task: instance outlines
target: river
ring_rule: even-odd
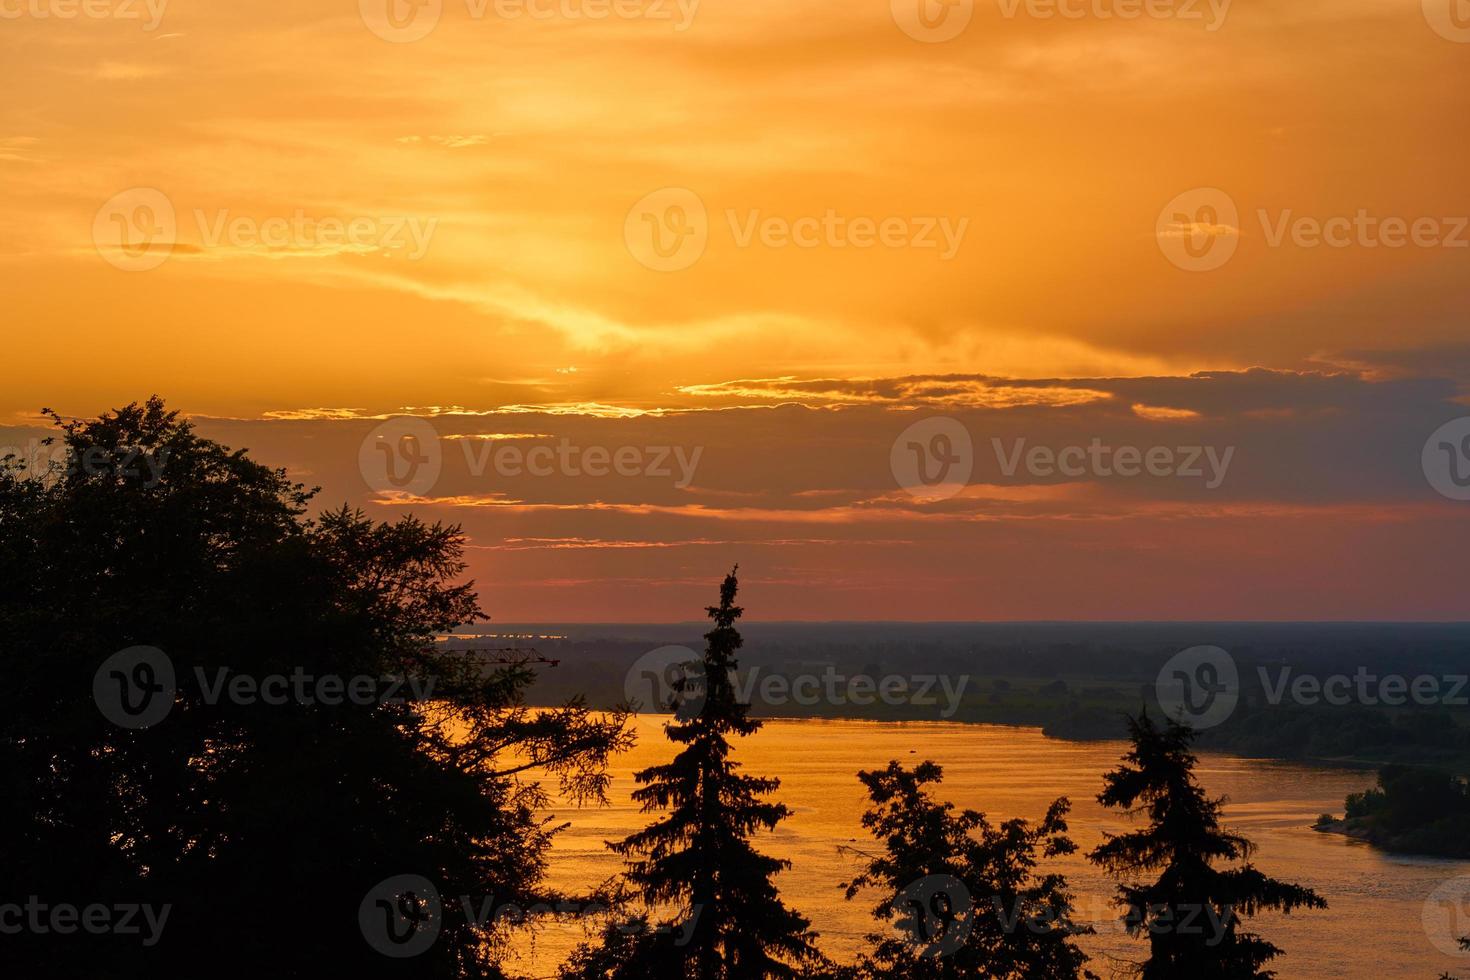
[[[837,883],[849,879],[855,864],[837,848],[868,841],[858,821],[867,800],[854,773],[898,760],[909,765],[926,758],[943,765],[945,776],[937,794],[958,806],[982,810],[994,822],[1014,817],[1039,818],[1057,795],[1072,799],[1071,832],[1081,852],[1058,862],[1076,895],[1080,917],[1098,926],[1099,934],[1082,942],[1099,976],[1113,976],[1122,959],[1143,959],[1147,942],[1123,935],[1109,904],[1115,886],[1081,857],[1108,831],[1126,830],[1126,818],[1095,803],[1103,773],[1115,766],[1126,747],[1122,742],[1076,743],[1045,738],[1038,729],[944,723],[776,720],[739,744],[736,757],[750,773],[781,778],[779,797],[795,814],[759,842],[760,849],[793,862],[778,880],[784,901],[810,918],[825,950],[839,961],[850,961],[869,928],[875,892],[845,902]],[[1470,863],[1386,855],[1358,842],[1309,829],[1321,811],[1341,812],[1345,795],[1373,784],[1370,772],[1306,766],[1203,753],[1197,775],[1210,795],[1227,797],[1226,823],[1258,843],[1255,863],[1268,874],[1312,887],[1330,903],[1327,910],[1257,917],[1251,926],[1286,952],[1270,965],[1285,980],[1292,978],[1374,977],[1434,979],[1451,968],[1470,980],[1470,956],[1439,951],[1429,933],[1444,944],[1448,927],[1470,932],[1470,907],[1432,904],[1429,926],[1424,925],[1426,902],[1436,889],[1464,875],[1470,886]],[[572,825],[557,838],[551,858],[552,884],[581,889],[617,873],[622,863],[602,842],[622,837],[650,821],[631,801],[632,771],[670,759],[673,747],[662,735],[663,718],[645,715],[638,719],[639,746],[616,761],[611,807],[552,810]],[[583,931],[570,922],[547,927],[510,967],[524,975],[549,976]]]

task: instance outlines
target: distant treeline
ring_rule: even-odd
[[[1192,646],[1213,645],[1229,651],[1239,670],[1239,703],[1227,721],[1200,733],[1199,747],[1256,757],[1371,764],[1414,762],[1470,773],[1470,624],[1349,624],[1075,623],[959,624],[929,623],[784,623],[750,627],[741,672],[756,675],[750,690],[756,717],[849,717],[879,720],[936,720],[1038,726],[1052,737],[1083,740],[1124,738],[1125,715],[1159,707],[1155,688],[1160,670],[1171,657]],[[595,707],[608,707],[625,698],[629,671],[651,649],[670,644],[700,647],[699,624],[497,627],[497,632],[529,634],[518,641],[562,662],[562,668],[543,671],[529,695],[539,703],[554,704],[584,693]],[[761,682],[830,674],[842,679],[945,677],[960,695],[949,705],[936,685],[937,704],[870,698],[763,699]],[[1301,678],[1341,680],[1325,694],[1304,702],[1293,695]],[[1404,689],[1379,700],[1381,681],[1388,677],[1403,678]],[[1413,681],[1433,678],[1432,696],[1415,698]],[[529,638],[536,633],[557,633],[557,638]]]

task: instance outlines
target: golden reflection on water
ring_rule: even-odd
[[[994,821],[1016,817],[1039,818],[1052,798],[1065,795],[1072,800],[1071,831],[1081,852],[1057,863],[1068,875],[1082,918],[1096,925],[1100,934],[1084,943],[1102,977],[1113,973],[1110,957],[1142,958],[1144,943],[1124,936],[1109,905],[1114,886],[1081,857],[1109,830],[1125,830],[1124,817],[1095,803],[1103,772],[1115,766],[1125,747],[1122,742],[1078,743],[1047,739],[1036,729],[942,723],[769,720],[762,731],[738,744],[737,758],[753,773],[781,778],[780,797],[796,814],[759,842],[762,849],[794,864],[778,881],[785,901],[811,919],[829,955],[849,961],[870,928],[875,892],[845,902],[838,884],[850,877],[854,863],[838,847],[868,843],[859,822],[866,800],[854,773],[898,760],[907,765],[929,758],[945,767],[942,798],[984,812]],[[1469,976],[1470,956],[1457,961],[1436,951],[1420,927],[1424,899],[1440,884],[1456,875],[1470,875],[1470,863],[1387,856],[1356,842],[1309,829],[1321,811],[1341,812],[1345,795],[1371,786],[1373,774],[1205,754],[1198,773],[1208,793],[1228,796],[1227,822],[1260,845],[1255,862],[1269,874],[1316,888],[1329,901],[1329,910],[1256,919],[1259,931],[1287,952],[1274,966],[1282,977],[1432,978],[1457,965]],[[622,863],[602,842],[622,837],[651,820],[630,802],[633,770],[668,760],[672,746],[662,735],[663,716],[637,718],[639,745],[616,762],[611,807],[553,810],[572,824],[555,843],[551,861],[552,884],[580,891],[617,873]],[[583,931],[573,923],[547,926],[511,967],[531,976],[550,975]]]

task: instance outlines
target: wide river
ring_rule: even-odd
[[[811,920],[825,950],[840,961],[850,961],[870,926],[876,892],[845,902],[837,883],[849,879],[855,864],[838,847],[868,841],[858,821],[867,801],[854,773],[898,760],[909,765],[926,758],[943,765],[945,778],[937,793],[958,807],[980,809],[994,822],[1015,817],[1039,819],[1052,799],[1065,795],[1074,803],[1069,825],[1081,852],[1058,863],[1076,893],[1079,917],[1096,925],[1100,934],[1083,941],[1095,973],[1112,977],[1123,959],[1143,959],[1146,942],[1123,935],[1110,904],[1114,885],[1081,857],[1109,831],[1127,828],[1123,816],[1096,804],[1102,774],[1116,765],[1126,746],[1122,742],[1077,743],[1048,739],[1036,729],[945,723],[879,723],[850,721],[780,720],[739,744],[737,757],[750,773],[781,778],[779,796],[795,813],[773,833],[760,837],[758,847],[793,864],[778,880],[784,900]],[[1316,833],[1309,826],[1321,811],[1341,812],[1345,795],[1373,784],[1371,773],[1202,754],[1198,775],[1209,794],[1227,796],[1227,823],[1259,844],[1255,864],[1273,876],[1311,886],[1329,902],[1328,910],[1258,917],[1251,926],[1286,952],[1270,965],[1283,979],[1345,977],[1436,979],[1446,969],[1470,980],[1470,955],[1451,955],[1438,949],[1450,927],[1470,931],[1470,909],[1430,901],[1432,893],[1446,885],[1463,897],[1470,888],[1470,863],[1391,856],[1339,836]],[[633,770],[669,760],[673,748],[662,735],[663,717],[645,715],[638,719],[639,745],[617,761],[611,807],[554,810],[572,825],[557,838],[551,861],[552,883],[581,890],[618,872],[622,863],[602,842],[622,837],[650,821],[630,800]],[[511,968],[528,976],[549,976],[582,932],[574,923],[547,927]]]

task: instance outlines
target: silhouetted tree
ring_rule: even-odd
[[[731,757],[731,738],[754,734],[762,724],[748,717],[749,705],[737,700],[732,676],[742,639],[734,624],[743,610],[734,604],[738,585],[734,570],[721,585],[719,605],[706,610],[713,623],[699,670],[673,682],[676,703],[700,703],[697,715],[665,725],[667,738],[683,747],[672,761],[634,774],[641,787],[632,794],[646,812],[663,811],[667,815],[610,847],[629,859],[625,879],[634,896],[652,910],[674,912],[652,924],[646,919],[608,929],[601,947],[579,950],[567,975],[614,980],[665,978],[684,980],[758,980],[793,977],[820,961],[807,920],[783,904],[772,878],[790,863],[760,854],[750,843],[756,831],[772,829],[791,812],[785,805],[763,799],[778,789],[780,780],[742,774]]]
[[[57,422],[66,465],[38,474],[12,458],[0,467],[0,656],[8,691],[0,722],[0,894],[87,907],[137,903],[172,906],[160,942],[145,947],[137,935],[23,933],[2,938],[6,975],[89,977],[496,977],[501,929],[470,917],[459,896],[529,905],[546,895],[541,883],[553,827],[535,815],[548,796],[531,774],[546,770],[574,797],[600,799],[606,784],[605,761],[630,741],[622,715],[594,715],[578,702],[546,713],[525,708],[520,694],[534,676],[526,664],[491,665],[435,644],[434,634],[482,617],[472,585],[462,582],[460,530],[407,517],[382,525],[346,508],[306,518],[313,491],[210,440],[154,399],[87,421]],[[409,959],[387,958],[368,943],[358,912],[374,885],[400,873],[420,875],[440,891],[442,908],[422,921],[440,929],[429,949]],[[124,728],[105,717],[93,685],[119,680],[98,669],[111,654],[136,645],[156,646],[171,662],[177,690],[170,694],[153,664],[139,678],[167,715],[145,729]],[[209,693],[219,677],[329,679],[288,688],[284,703]],[[385,696],[403,678],[434,686],[431,700]],[[363,678],[356,699],[343,697],[333,679]]]
[[[884,770],[858,773],[873,803],[861,821],[883,847],[882,854],[870,855],[863,872],[845,887],[849,900],[864,888],[879,890],[884,896],[872,913],[878,921],[896,926],[899,932],[869,935],[870,951],[862,958],[859,975],[874,980],[940,980],[979,977],[1001,980],[1064,980],[1091,975],[1082,968],[1088,958],[1073,940],[1093,930],[1074,921],[1072,899],[1061,874],[1037,872],[1041,860],[1075,852],[1077,846],[1067,835],[1068,800],[1058,798],[1038,824],[1015,818],[996,826],[974,809],[956,812],[951,803],[934,801],[927,788],[942,781],[942,768],[927,760],[911,770],[894,761]]]
[[[1466,937],[1459,940],[1460,949],[1470,954],[1470,937]],[[1447,972],[1443,972],[1437,980],[1458,980],[1458,978]]]
[[[1239,929],[1240,920],[1267,909],[1289,913],[1298,908],[1326,908],[1326,902],[1310,889],[1268,878],[1248,861],[1255,847],[1248,839],[1221,828],[1224,799],[1209,799],[1194,777],[1193,730],[1171,719],[1161,730],[1146,713],[1128,723],[1133,744],[1120,767],[1105,776],[1105,788],[1098,798],[1104,806],[1123,808],[1148,820],[1146,828],[1120,835],[1108,834],[1088,857],[1114,876],[1126,878],[1145,873],[1159,873],[1152,882],[1122,884],[1118,890],[1127,928],[1133,935],[1148,934],[1151,954],[1140,970],[1143,980],[1227,980],[1274,977],[1261,967],[1282,951],[1259,936]],[[1219,862],[1246,862],[1236,867],[1216,868]]]

